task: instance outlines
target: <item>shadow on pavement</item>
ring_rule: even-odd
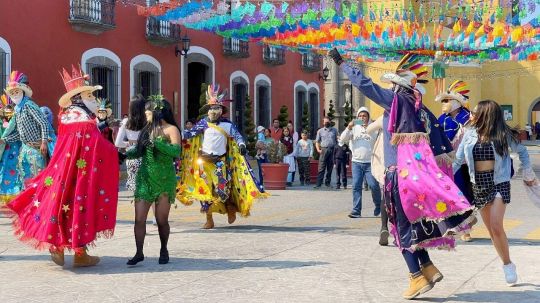
[[[253,225],[235,225],[237,226],[217,227],[211,230],[197,229],[184,230],[176,233],[261,233],[284,232],[305,232],[310,231],[327,232],[331,232],[343,230],[349,230],[349,228],[331,227],[327,226],[321,227],[313,226],[299,227],[277,226]]]
[[[144,261],[135,266],[130,267],[125,264],[130,257],[122,257],[100,256],[101,261],[96,267],[80,268],[73,268],[71,265],[73,260],[71,255],[66,255],[65,260],[64,270],[79,274],[97,274],[101,275],[134,273],[147,272],[165,272],[188,271],[215,271],[248,268],[288,269],[329,264],[328,262],[275,260],[275,261],[252,259],[211,259],[181,258],[171,257],[169,264],[162,265],[158,264],[158,257],[146,257]],[[42,255],[2,255],[1,262],[18,261],[41,261],[48,262],[54,266],[47,253]]]
[[[536,240],[530,240],[515,238],[510,238],[508,239],[510,247],[511,246],[540,246],[540,241]],[[469,242],[465,242],[457,240],[458,245],[468,245],[472,246],[479,245],[492,245],[491,239],[487,238],[474,238],[473,241]]]
[[[446,298],[419,298],[414,301],[435,302],[482,302],[505,303],[533,303],[540,302],[540,286],[534,284],[524,283],[516,285],[514,288],[518,288],[521,286],[534,286],[538,288],[537,290],[527,290],[517,291],[518,289],[511,291],[482,291],[480,290],[475,292],[455,294]]]

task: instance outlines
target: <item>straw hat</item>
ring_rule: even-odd
[[[466,82],[459,80],[457,80],[448,87],[447,91],[440,94],[436,96],[435,101],[440,102],[443,100],[455,100],[461,103],[462,106],[466,106],[468,103],[468,97],[467,95],[470,91],[468,86]]]
[[[61,76],[64,83],[66,89],[66,93],[60,98],[59,103],[60,107],[64,108],[68,107],[72,104],[71,99],[74,96],[82,92],[87,91],[93,92],[97,90],[101,90],[102,86],[98,85],[94,86],[89,85],[88,81],[89,77],[88,75],[83,75],[82,71],[72,66],[72,74],[70,75],[65,68],[61,71]]]
[[[12,71],[8,80],[7,85],[4,91],[9,95],[12,90],[16,89],[20,89],[24,92],[26,97],[31,97],[33,93],[32,89],[28,86],[28,79],[26,75],[18,71]]]
[[[217,105],[221,106],[223,110],[223,114],[226,114],[228,111],[228,109],[223,103],[227,101],[223,99],[228,93],[227,89],[223,90],[224,91],[221,90],[219,85],[215,85],[213,84],[208,86],[208,91],[207,89],[206,96],[207,104],[206,104],[201,108],[202,112],[207,112],[212,106]]]
[[[424,83],[428,81],[421,78],[427,75],[427,69],[420,61],[420,56],[412,53],[408,53],[402,58],[397,67],[395,73],[386,73],[381,77],[381,81],[387,83],[392,83],[404,87],[411,89],[415,89],[415,82]]]

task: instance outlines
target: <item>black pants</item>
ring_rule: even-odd
[[[324,176],[326,171],[325,185],[330,186],[331,181],[331,177],[333,166],[333,156],[334,146],[329,148],[321,148],[321,152],[319,157],[318,176],[317,182],[317,186],[321,186],[323,181]]]
[[[347,185],[347,169],[346,165],[349,163],[345,163],[347,162],[341,160],[337,160],[336,167],[336,172],[337,184],[336,182],[337,187],[340,187],[341,186],[341,182],[339,181],[342,181],[344,187],[348,186]]]
[[[309,185],[310,179],[310,166],[309,164],[310,162],[308,157],[297,157],[299,175],[300,177],[300,181],[303,183],[308,183]]]

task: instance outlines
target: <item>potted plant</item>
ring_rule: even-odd
[[[268,163],[261,164],[262,169],[264,178],[264,185],[265,189],[282,190],[286,189],[286,182],[289,168],[288,164],[283,163],[283,158],[286,153],[286,148],[284,144],[280,142],[272,142],[267,145],[267,151]]]

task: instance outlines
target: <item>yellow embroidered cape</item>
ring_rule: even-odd
[[[216,166],[212,163],[204,163],[198,162],[198,153],[202,144],[202,136],[197,136],[190,139],[184,140],[181,156],[181,162],[179,172],[176,197],[182,203],[186,205],[190,205],[195,201],[203,201],[212,202],[209,211],[224,214],[228,213],[225,205],[213,190],[213,186],[218,186],[217,177],[214,172]],[[229,170],[231,175],[229,184],[230,192],[229,200],[236,205],[238,211],[242,216],[246,217],[250,215],[250,210],[253,203],[256,199],[269,197],[269,194],[263,191],[258,187],[247,162],[244,157],[240,154],[238,146],[232,138],[228,137],[228,153],[225,166]]]

